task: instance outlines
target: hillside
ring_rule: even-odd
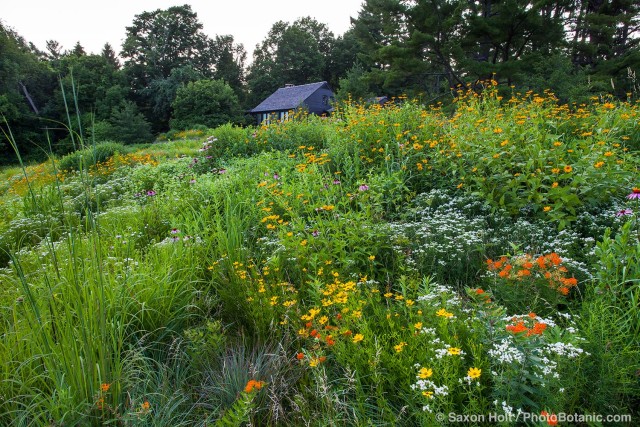
[[[1,170],[0,194],[0,424],[7,425],[391,425],[442,425],[456,422],[516,424],[566,425],[564,414],[596,414],[624,426],[638,419],[639,386],[640,215],[640,103],[596,98],[585,104],[562,105],[552,93],[516,93],[504,100],[491,84],[481,93],[460,90],[452,112],[400,98],[387,107],[343,104],[331,118],[298,116],[289,121],[256,128],[231,126],[181,133],[176,140],[143,146],[90,146],[83,152],[41,164]]]

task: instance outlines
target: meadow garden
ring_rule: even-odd
[[[401,97],[387,107],[343,103],[331,118],[299,115],[290,121],[258,127],[222,127],[173,133],[171,140],[148,145],[95,144],[72,133],[73,153],[38,164],[4,167],[0,176],[0,424],[22,426],[362,425],[456,425],[452,415],[496,415],[500,425],[631,425],[640,418],[640,282],[640,104],[630,94],[626,102],[597,96],[582,104],[561,104],[551,92],[501,94],[489,82],[482,92],[460,89],[452,107],[426,106]],[[608,421],[562,420],[561,414],[615,416]],[[462,425],[489,424],[478,417]]]

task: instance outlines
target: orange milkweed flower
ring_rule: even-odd
[[[514,325],[508,325],[506,326],[506,330],[513,333],[513,334],[517,334],[528,330],[529,329],[525,326],[523,321],[519,321]]]
[[[528,329],[526,336],[537,335],[542,335],[545,330],[547,327],[546,323],[538,322],[534,324],[534,326],[529,331]]]
[[[526,276],[530,276],[531,275],[531,271],[527,269],[523,269],[519,271],[518,271],[517,275],[520,277]]]
[[[247,382],[247,383],[244,389],[245,393],[250,393],[254,391],[255,390],[257,391],[261,389],[266,383],[263,381],[257,381],[252,379]]]
[[[509,274],[512,268],[513,267],[509,264],[507,264],[502,271],[500,271],[499,275],[501,278],[505,278],[508,277]]]

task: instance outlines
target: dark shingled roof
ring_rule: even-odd
[[[249,112],[252,113],[257,113],[286,110],[293,110],[301,106],[302,103],[317,90],[326,85],[328,89],[328,85],[327,82],[324,81],[302,85],[280,88],[270,96]]]

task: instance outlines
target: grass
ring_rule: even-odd
[[[94,166],[75,172],[57,172],[55,158],[46,164],[1,170],[6,183],[0,196],[0,367],[0,423],[15,425],[418,425],[439,425],[438,414],[499,414],[511,425],[518,410],[532,415],[569,413],[638,416],[638,253],[638,200],[626,198],[638,184],[638,103],[593,101],[590,105],[559,106],[552,94],[516,94],[504,100],[490,87],[481,94],[461,91],[452,115],[408,101],[385,108],[344,104],[332,118],[300,117],[285,123],[245,129],[228,126],[176,136],[201,138],[131,147]]]

